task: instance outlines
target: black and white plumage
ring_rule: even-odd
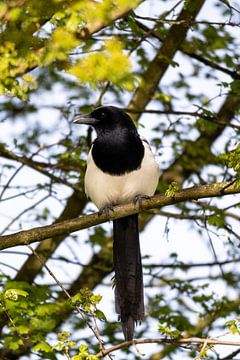
[[[159,168],[147,142],[141,139],[131,118],[121,109],[111,106],[104,106],[96,109],[89,115],[77,115],[73,121],[78,124],[87,124],[93,126],[98,136],[93,143],[88,156],[87,167],[85,178],[85,189],[86,193],[99,209],[118,204],[123,204],[134,200],[140,196],[152,196],[156,189],[159,177]],[[130,341],[133,337],[134,327],[136,322],[143,320],[144,314],[143,281],[138,225],[138,215],[135,214],[113,221],[113,259],[115,275],[115,300],[116,312],[120,315],[125,339]]]

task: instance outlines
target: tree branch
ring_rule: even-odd
[[[82,187],[78,185],[70,183],[66,179],[58,177],[51,173],[46,168],[46,164],[40,163],[29,158],[24,156],[19,156],[5,148],[4,144],[0,144],[0,156],[5,158],[11,160],[19,162],[24,165],[28,166],[46,176],[50,178],[53,182],[57,183],[61,183],[75,190],[79,191],[83,191]]]
[[[107,218],[106,214],[102,214],[96,213],[78,218],[64,221],[60,223],[39,227],[19,232],[11,235],[7,235],[0,237],[0,250],[15,246],[22,245],[44,240],[46,238],[58,236],[94,226],[110,220],[112,220],[140,212],[138,204],[130,203],[125,205],[119,205],[114,207],[114,211],[110,215],[110,219]],[[218,197],[221,196],[239,193],[240,191],[235,182],[230,182],[216,183],[208,185],[203,185],[189,188],[176,192],[173,197],[168,197],[162,194],[156,195],[148,199],[144,199],[142,202],[142,206],[141,210],[143,210],[170,205],[185,201],[202,198]]]
[[[41,257],[42,261],[40,263],[34,254],[30,255],[20,269],[16,275],[15,280],[20,281],[26,281],[32,283],[34,279],[41,270],[42,268],[42,263],[46,263],[47,261],[65,238],[66,234],[48,238],[39,244],[35,250],[37,254]],[[55,223],[61,223],[66,220],[71,219],[80,215],[84,208],[86,204],[86,198],[83,192],[75,191],[69,198],[63,211],[60,216],[56,219]]]
[[[216,125],[211,129],[205,130],[201,130],[199,137],[193,142],[189,141],[185,146],[182,153],[169,167],[161,176],[161,180],[167,183],[171,183],[172,181],[176,181],[181,185],[192,173],[196,173],[207,163],[205,162],[210,160],[207,157],[206,150],[210,149],[215,140],[222,134],[225,128],[229,125],[235,114],[235,113],[239,111],[240,105],[240,96],[229,93],[222,105],[217,114],[217,118],[221,125]],[[208,155],[212,156],[211,155],[210,150]],[[224,128],[222,124],[226,124]]]
[[[130,3],[124,7],[120,9],[116,9],[109,14],[108,19],[102,20],[103,19],[94,18],[96,19],[92,23],[88,23],[85,27],[80,28],[77,34],[76,35],[77,38],[81,40],[85,40],[87,39],[93,34],[108,26],[115,21],[121,18],[123,18],[127,16],[129,12],[138,6],[143,1],[141,0],[133,2],[133,6],[129,5]]]
[[[227,74],[233,78],[234,79],[240,79],[240,74],[239,72],[235,70],[231,70],[218,64],[215,62],[206,58],[201,55],[194,52],[185,48],[187,48],[186,43],[184,47],[180,47],[179,50],[184,54],[214,69],[222,72]],[[138,26],[145,32],[149,35],[151,35],[156,38],[161,42],[163,42],[163,37],[158,30],[149,28],[149,27],[137,20],[136,21]]]
[[[240,346],[240,341],[232,341],[207,338],[203,338],[191,337],[190,338],[170,339],[163,338],[151,339],[137,339],[130,341],[126,341],[111,347],[102,351],[97,354],[97,356],[101,358],[106,356],[108,354],[121,349],[124,348],[129,347],[132,345],[151,343],[162,344],[170,344],[174,345],[185,344],[206,344],[219,345]]]
[[[151,99],[157,87],[159,82],[165,73],[171,62],[175,54],[185,39],[188,31],[191,27],[190,23],[194,20],[204,3],[204,0],[195,0],[188,3],[189,6],[183,8],[183,9],[176,20],[179,24],[174,24],[170,29],[160,48],[152,61],[149,66],[147,70],[142,77],[142,82],[136,90],[130,102],[128,107],[131,109],[136,109],[142,112]],[[135,121],[139,119],[140,114],[133,114],[133,118]],[[184,19],[184,23],[180,22]]]
[[[95,18],[94,21],[87,23],[86,26],[79,28],[75,35],[78,40],[82,40],[84,41],[90,38],[93,34],[110,25],[118,19],[126,17],[130,11],[137,7],[143,1],[141,0],[137,1],[134,1],[132,5],[131,4],[127,4],[119,9],[115,7],[108,15],[107,19],[101,19]],[[16,74],[16,76],[20,76],[29,72],[43,65],[39,66],[38,62],[34,62],[30,65],[27,65],[19,70]],[[47,23],[54,15],[54,13],[50,13],[48,17],[40,21],[41,26]],[[45,47],[39,47],[33,50],[37,53],[39,57],[43,52]],[[40,29],[34,29],[34,31]]]

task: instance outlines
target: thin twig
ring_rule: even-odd
[[[4,186],[2,191],[0,195],[0,202],[6,190],[9,189],[9,186],[12,181],[23,167],[24,167],[24,164],[21,164],[10,177],[7,182]]]
[[[34,249],[30,244],[26,244],[26,245],[36,257],[49,274],[54,280],[58,286],[59,286],[65,295],[70,301],[72,304],[72,297],[55,275],[48,266],[45,262],[44,258],[41,257]],[[74,305],[75,308],[90,329],[91,330],[98,341],[101,351],[104,351],[104,342],[100,337],[98,329],[96,330],[91,324],[87,318],[86,313],[85,311],[75,304]]]
[[[39,204],[43,202],[48,198],[51,196],[48,194],[36,202],[28,208],[22,211],[10,221],[8,225],[0,232],[0,236],[1,236],[8,230],[11,225],[23,215],[29,211],[33,209],[39,205]]]
[[[135,17],[138,19],[140,19],[146,21],[156,22],[157,23],[173,25],[174,24],[178,25],[181,24],[188,24],[189,26],[189,20],[178,20],[168,19],[166,18],[162,19],[144,16],[136,15],[135,13]],[[196,24],[213,25],[224,27],[224,26],[239,27],[240,27],[240,24],[230,21],[222,22],[212,21],[205,21],[203,20],[199,21],[195,20],[190,22],[191,26]]]

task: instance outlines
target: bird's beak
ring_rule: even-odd
[[[83,115],[81,114],[77,114],[74,118],[73,123],[78,124],[82,124],[91,125],[93,126],[99,122],[99,120],[91,116],[91,114]]]

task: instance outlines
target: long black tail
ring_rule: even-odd
[[[138,222],[138,214],[135,214],[119,219],[113,221],[113,258],[115,274],[115,303],[116,311],[120,316],[125,340],[132,340],[133,336],[135,323],[142,320],[144,316],[143,279],[139,239]]]

